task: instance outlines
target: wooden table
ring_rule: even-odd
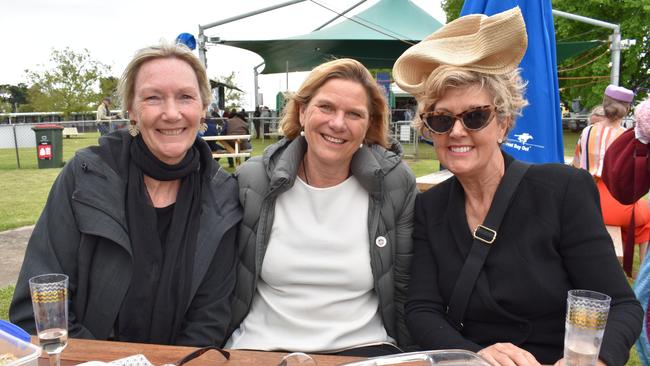
[[[220,158],[224,157],[226,158],[230,157],[234,158],[249,157],[250,155],[250,151],[242,151],[240,148],[240,144],[244,141],[249,141],[252,135],[219,135],[217,136],[203,136],[202,138],[207,141],[229,141],[234,142],[234,147],[227,143],[221,145],[227,150],[224,152],[213,152],[213,158]],[[236,158],[236,163],[238,160]]]
[[[61,355],[61,366],[70,366],[89,361],[102,361],[107,362],[137,354],[143,354],[153,365],[158,366],[165,364],[171,364],[197,349],[190,347],[157,345],[119,342],[73,339],[69,339],[67,346]],[[221,355],[214,351],[210,351],[186,365],[190,366],[202,366],[227,365],[276,366],[286,353],[234,350],[228,350],[231,356],[229,361],[224,360]],[[361,358],[337,356],[313,355],[319,366],[332,366],[360,360]],[[49,366],[47,356],[44,352],[39,361],[39,366]],[[38,340],[32,336],[32,343],[38,344]]]
[[[443,170],[428,174],[424,176],[418,177],[416,179],[417,188],[422,192],[438,184],[451,177],[453,174],[447,170]],[[568,165],[572,165],[573,157],[571,156],[564,156],[564,163]]]
[[[451,172],[447,170],[442,170],[416,178],[416,184],[419,191],[423,192],[436,185],[453,176]]]

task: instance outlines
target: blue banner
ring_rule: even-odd
[[[522,76],[527,82],[526,98],[530,104],[523,111],[523,115],[517,119],[515,126],[508,136],[508,140],[503,145],[503,149],[517,159],[534,163],[557,162],[564,162],[564,149],[557,72],[556,45],[551,0],[466,0],[460,15],[475,14],[492,15],[519,6],[524,17],[528,36],[528,48],[520,66],[522,70]]]

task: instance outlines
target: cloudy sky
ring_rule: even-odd
[[[49,67],[49,57],[52,50],[68,47],[78,51],[88,49],[93,58],[111,66],[113,76],[119,76],[132,55],[139,48],[156,43],[162,39],[173,40],[179,34],[185,32],[197,35],[199,24],[207,24],[287,1],[283,0],[106,0],[1,0],[0,29],[3,51],[0,57],[0,84],[14,84],[26,81],[24,69],[38,70]],[[205,34],[226,39],[244,39],[275,38],[308,33],[335,15],[309,1],[211,29]],[[229,74],[233,70],[237,73],[237,84],[247,92],[246,103],[249,108],[253,106],[253,67],[262,62],[262,58],[251,52],[226,46],[211,46],[208,51],[208,73],[210,77]],[[266,105],[274,106],[274,97],[277,91],[286,89],[286,76],[282,74],[260,76],[260,87]],[[412,0],[440,22],[445,23],[445,16],[439,5],[439,0]],[[317,0],[338,11],[343,11],[359,0]],[[294,91],[304,78],[304,73],[291,73],[289,77],[289,89]],[[368,0],[357,9],[362,10],[374,4],[378,0]]]

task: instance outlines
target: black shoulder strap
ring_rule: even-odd
[[[447,309],[447,315],[450,322],[460,331],[464,327],[462,323],[469,299],[491,246],[496,238],[499,227],[513,195],[530,164],[515,160],[511,163],[498,187],[484,223],[476,228],[473,234],[474,238],[471,249],[465,261],[454,287]]]

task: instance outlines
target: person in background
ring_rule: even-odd
[[[214,106],[211,111],[208,112],[208,117],[205,119],[206,129],[204,132],[199,131],[199,136],[203,137],[210,136],[217,136],[222,135],[223,120],[220,115],[220,111],[218,107]],[[223,151],[226,149],[224,147],[215,141],[206,141],[212,152],[219,151]],[[219,161],[219,157],[214,160]]]
[[[258,139],[260,138],[260,132],[261,118],[260,120],[261,114],[261,110],[260,106],[256,106],[255,110],[253,114],[253,118],[251,122],[253,125],[253,129],[255,133],[255,138]]]
[[[646,99],[635,108],[635,127],[626,131],[610,145],[604,160],[602,178],[612,195],[622,204],[626,205],[633,204],[646,194],[650,188],[650,172],[648,168],[650,153],[650,108],[650,99]],[[644,310],[643,328],[637,344],[637,349],[642,365],[650,366],[650,261],[644,261],[640,268],[635,284],[635,292]]]
[[[592,124],[602,122],[606,122],[608,121],[604,110],[602,105],[596,105],[592,110],[589,116],[588,120],[588,124]]]
[[[598,116],[596,122],[586,127],[582,132],[577,142],[573,163],[575,167],[589,171],[596,183],[599,192],[601,209],[605,225],[620,226],[624,243],[628,241],[627,235],[634,235],[634,242],[639,248],[639,257],[642,264],[647,252],[648,242],[650,238],[650,212],[647,201],[642,199],[631,205],[623,205],[614,198],[601,178],[604,160],[608,152],[608,146],[627,130],[621,125],[622,119],[628,114],[634,95],[632,91],[620,86],[610,85],[605,90],[603,100],[603,111],[602,116]],[[634,232],[628,232],[630,221],[633,216],[635,221]]]
[[[30,238],[9,311],[10,320],[34,335],[35,327],[28,281],[33,276],[46,273],[62,273],[69,275],[69,337],[146,343],[203,346],[222,344],[230,318],[230,296],[235,283],[236,255],[235,245],[236,229],[242,213],[236,197],[237,183],[212,159],[210,148],[196,135],[211,97],[207,75],[200,61],[189,49],[181,45],[163,44],[138,51],[124,71],[119,87],[123,105],[132,119],[131,131],[119,130],[100,138],[98,146],[81,149],[65,166],[52,187],[45,207]]]
[[[395,151],[389,151],[388,108],[384,97],[367,69],[356,60],[340,59],[322,64],[314,69],[288,103],[281,127],[285,137],[267,148],[262,156],[252,158],[236,172],[245,217],[240,226],[238,243],[241,260],[233,303],[232,334],[227,344],[228,348],[314,352],[366,356],[400,352],[396,345],[411,345],[402,315],[411,258],[412,209],[417,191],[413,174]]]
[[[96,114],[96,124],[101,136],[106,135],[110,130],[110,121],[115,119],[118,117],[110,115],[111,97],[103,97],[102,101],[98,107]]]
[[[266,106],[262,106],[261,111],[261,126],[260,131],[265,134],[273,133],[277,133],[277,124],[276,120],[272,118],[271,110]]]
[[[246,122],[244,117],[243,112],[238,112],[234,109],[232,109],[224,129],[223,134],[228,135],[248,135],[249,133],[248,123]],[[240,141],[239,146],[240,150],[251,150],[252,148],[250,141],[246,140],[244,141]],[[234,167],[234,157],[227,157],[229,167]],[[235,142],[227,140],[223,142],[227,144],[233,149],[235,148]]]
[[[598,206],[598,193],[592,178],[586,171],[561,164],[526,164],[517,161],[500,149],[521,110],[528,103],[524,98],[525,85],[519,73],[518,65],[526,50],[527,40],[525,25],[520,9],[516,8],[489,17],[477,14],[461,17],[447,24],[404,52],[394,64],[393,75],[399,87],[417,97],[420,113],[414,126],[421,131],[429,129],[439,160],[454,176],[419,195],[415,202],[414,251],[406,312],[408,325],[415,342],[424,349],[464,349],[476,352],[493,365],[527,365],[554,364],[563,357],[567,290],[588,289],[608,294],[613,299],[599,357],[599,365],[624,365],[639,333],[642,311],[620,267]],[[497,206],[503,212],[500,225],[495,226],[492,219]],[[465,278],[468,273],[475,273],[477,277]]]

